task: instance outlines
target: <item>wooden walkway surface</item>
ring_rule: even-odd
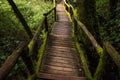
[[[58,20],[55,25],[55,26],[50,34],[48,39],[46,48],[45,53],[43,59],[42,66],[40,70],[41,76],[41,78],[53,80],[87,80],[84,77],[84,73],[82,67],[81,69],[81,64],[79,60],[79,57],[75,48],[74,40],[73,40],[71,35],[72,33],[72,26],[71,22],[68,17],[68,16],[65,12],[64,10],[63,3],[59,3],[61,4],[57,4],[57,8]]]

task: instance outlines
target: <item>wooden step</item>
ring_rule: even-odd
[[[67,14],[65,13],[63,7],[62,9],[62,5],[60,5],[57,7],[58,11],[57,9],[58,13],[57,11],[58,16],[58,20],[55,24],[54,27],[49,35],[48,40],[47,38],[47,43],[43,59],[42,64],[42,66],[40,66],[40,75],[39,73],[38,78],[40,78],[52,80],[86,80],[86,78],[81,76],[84,76],[84,70],[82,68],[81,64],[79,60],[79,55],[77,53],[75,46],[74,41],[71,35],[72,33],[72,28],[73,30],[72,24]],[[79,77],[80,76],[82,77]]]
[[[69,54],[63,54],[59,52],[57,53],[50,53],[52,54],[48,53],[44,54],[47,55],[59,57],[68,58],[75,59],[75,56],[73,56]]]
[[[73,66],[72,64],[68,64],[59,62],[60,63],[53,61],[49,62],[46,62],[43,64],[47,65],[58,66],[68,68],[74,68],[72,69],[80,68],[80,65],[75,65]]]
[[[73,76],[71,75],[78,76],[79,76],[79,72],[78,69],[71,68],[58,66],[46,65],[44,65],[40,71],[46,73],[59,74],[64,75],[68,75]]]
[[[61,46],[54,46],[54,44],[51,46],[47,46],[47,48],[45,49],[49,50],[53,50],[53,49],[57,51],[70,52],[68,53],[72,52],[72,53],[76,52],[76,49],[74,48]]]
[[[64,57],[55,56],[47,55],[44,57],[44,61],[45,59],[47,63],[48,59],[50,63],[50,60],[52,62],[54,62],[59,63],[57,62],[66,63],[70,63],[76,65],[74,64],[80,65],[80,62],[76,59]]]
[[[72,76],[59,75],[55,74],[42,73],[38,73],[40,74],[36,77],[39,78],[43,79],[56,80],[88,80],[84,77]]]

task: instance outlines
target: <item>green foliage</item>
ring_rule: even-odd
[[[120,6],[117,6],[117,9],[114,11],[116,15],[115,14],[114,18],[111,19],[110,16],[111,18],[109,7],[109,0],[97,0],[96,3],[97,8],[97,12],[100,16],[102,18],[99,18],[100,24],[100,33],[102,41],[109,41],[116,49],[120,54]],[[106,80],[107,80],[107,76],[107,75],[111,75],[108,79],[110,78],[111,79],[112,77],[112,80],[115,79],[113,80],[118,80],[114,78],[116,77],[114,76],[118,76],[118,69],[117,71],[114,62],[113,63],[110,56],[108,56],[109,58],[107,59],[107,63],[106,70],[107,68],[109,72],[104,74],[106,74],[106,76],[103,78],[106,78]],[[117,5],[120,5],[120,1],[119,4]],[[105,71],[107,72],[107,70]]]
[[[114,44],[114,46],[120,53],[119,47],[120,49],[120,33],[119,35],[120,31],[120,17],[119,19],[120,15],[119,12],[120,14],[120,7],[118,6],[116,10],[115,9],[116,15],[113,19],[110,19],[109,4],[109,0],[98,0],[96,1],[96,5],[97,9],[96,7],[97,13],[104,19],[100,19],[100,22],[101,20],[102,24],[100,24],[100,29],[101,39],[104,41],[109,41],[113,46]]]
[[[17,19],[14,13],[14,12],[11,7],[7,1],[8,0],[0,0],[0,68],[2,64],[6,59],[13,51],[13,49],[14,51],[17,45],[18,47],[19,42],[22,40],[27,40],[28,38],[26,33],[23,28],[22,24],[20,23],[19,19]],[[18,8],[24,17],[30,27],[31,31],[32,29],[33,34],[36,30],[41,24],[43,17],[43,13],[45,13],[50,10],[53,6],[51,2],[43,2],[43,0],[13,0],[16,4]],[[16,75],[19,74],[21,69],[22,69],[24,65],[23,66],[23,62],[19,61],[18,60],[18,65],[17,63],[15,67],[12,71],[9,76],[10,78],[12,75]]]
[[[102,36],[103,36],[103,40],[108,41],[113,45],[114,45],[114,48],[115,46],[118,51],[120,47],[120,33],[119,35],[120,31],[120,18],[119,20],[120,15],[116,15],[118,16],[116,17],[115,18],[110,20],[106,23],[104,27],[102,27],[101,37]],[[119,12],[120,12],[120,11],[119,10]]]
[[[109,17],[109,0],[96,0],[96,10],[98,14],[102,16],[106,19]]]

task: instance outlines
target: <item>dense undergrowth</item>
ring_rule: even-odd
[[[115,9],[116,15],[117,16],[113,16],[115,17],[111,19],[110,17],[111,15],[110,16],[109,5],[109,0],[98,0],[96,1],[96,5],[97,9],[96,7],[97,13],[99,15],[100,23],[101,21],[100,25],[100,29],[101,39],[104,41],[109,41],[117,50],[118,51],[120,52],[119,47],[120,49],[120,13],[119,15],[120,11],[120,5],[119,7],[120,4],[118,4],[118,6],[116,10]]]
[[[20,41],[27,40],[28,40],[28,37],[22,25],[18,19],[15,15],[13,10],[7,1],[8,0],[0,0],[0,67],[5,60],[13,51],[20,42]],[[34,34],[36,30],[41,24],[43,18],[43,14],[50,10],[53,6],[51,2],[45,2],[42,0],[14,0],[14,1],[16,4],[18,8],[24,17],[30,28],[33,34]],[[20,66],[22,69],[22,65],[25,65],[20,61],[22,60],[19,60],[19,64],[16,64],[15,68],[14,69],[9,76],[16,75],[17,75],[18,72],[20,75]],[[10,80],[12,80],[11,78]]]
[[[109,0],[98,0],[96,1],[96,5],[97,9],[96,7],[97,14],[99,18],[100,25],[99,29],[100,31],[101,39],[104,43],[104,41],[108,41],[114,46],[116,50],[120,53],[120,6],[119,6],[120,4],[118,4],[118,6],[116,10],[115,9],[116,16],[115,16],[112,18],[109,17],[113,15],[110,15],[109,4]],[[103,77],[104,79],[102,80],[120,80],[118,79],[119,77],[118,69],[117,67],[110,56],[108,54],[107,59],[105,70],[105,75]]]

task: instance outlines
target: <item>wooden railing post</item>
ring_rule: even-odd
[[[24,62],[27,67],[27,68],[29,71],[31,75],[35,73],[34,66],[34,65],[30,56],[29,55],[29,48],[27,47],[23,50],[23,54],[22,52],[21,56]]]
[[[54,9],[54,16],[55,22],[57,20],[56,15],[56,6]]]
[[[74,24],[74,34],[77,35],[77,25],[78,27],[77,22],[75,19],[76,18],[73,18]]]
[[[73,12],[71,4],[69,10],[70,8],[70,16],[72,17],[73,16]]]
[[[120,55],[115,49],[109,42],[104,42],[104,44],[105,48],[110,56],[117,66],[118,67],[119,75],[120,77]]]
[[[58,1],[54,0],[54,5],[55,9],[54,7],[54,12],[55,22],[57,20],[56,15],[56,10],[57,2]]]
[[[48,23],[47,18],[47,14],[43,14],[45,17],[45,23],[44,21],[45,25],[45,29],[47,33],[48,31]]]

